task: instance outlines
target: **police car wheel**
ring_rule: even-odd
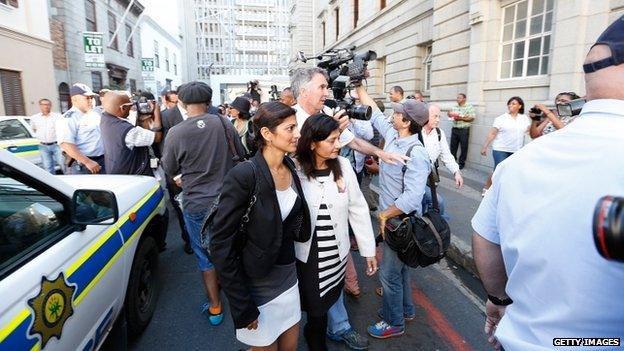
[[[146,328],[150,321],[155,310],[157,303],[159,289],[158,270],[158,249],[155,240],[150,236],[146,236],[141,241],[135,255],[129,280],[126,296],[126,310],[129,335],[138,335]]]

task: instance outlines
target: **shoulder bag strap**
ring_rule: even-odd
[[[233,157],[234,162],[238,162],[242,160],[235,147],[234,142],[230,134],[224,121],[224,117],[217,115],[216,117],[218,118],[221,123],[224,130],[228,145],[228,147]]]
[[[244,163],[249,163],[251,167],[254,180],[254,187],[249,203],[245,212],[242,218],[240,227],[239,231],[244,231],[245,226],[249,221],[249,216],[251,211],[257,200],[259,190],[259,186],[256,175],[256,167],[253,161],[249,160]]]
[[[435,181],[431,171],[428,176],[427,182],[431,190],[432,196],[432,201],[433,209],[439,212],[439,206],[438,202]],[[407,165],[404,165],[402,169],[402,193],[404,190],[404,179],[405,173],[407,169]],[[408,150],[406,154],[407,157],[410,157],[411,151],[417,145],[413,144]],[[422,135],[420,131],[418,134],[419,139],[422,144]]]

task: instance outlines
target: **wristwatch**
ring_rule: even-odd
[[[507,306],[513,303],[513,300],[510,298],[509,297],[502,299],[499,298],[488,294],[488,300],[494,304],[494,305],[501,306]]]

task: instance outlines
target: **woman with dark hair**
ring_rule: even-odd
[[[535,107],[540,110],[545,118],[541,120],[533,120],[530,130],[530,134],[532,138],[537,138],[555,131],[564,127],[575,119],[578,116],[559,116],[557,109],[551,110],[542,104],[536,104]],[[561,92],[555,98],[555,106],[559,104],[564,104],[576,99],[580,98],[575,92]],[[533,118],[535,114],[529,113],[530,117]]]
[[[250,104],[248,99],[242,97],[238,97],[230,104],[230,116],[233,118],[232,121],[244,147],[248,154],[253,154],[256,150],[254,143],[254,136],[250,112]]]
[[[256,141],[260,147],[259,152],[249,160],[235,166],[225,178],[217,210],[212,225],[213,230],[210,240],[210,251],[220,279],[221,286],[228,298],[238,340],[251,346],[253,350],[296,350],[301,313],[294,245],[295,241],[306,242],[310,237],[310,219],[302,188],[293,162],[286,154],[294,152],[300,135],[296,123],[295,110],[279,102],[268,102],[260,107],[253,122],[257,132]],[[248,222],[240,226],[247,218]]]
[[[494,171],[498,164],[520,149],[524,144],[524,137],[528,132],[531,125],[531,121],[529,117],[524,114],[525,106],[524,102],[520,97],[514,96],[507,101],[508,112],[497,117],[494,121],[493,125],[488,134],[484,145],[481,150],[481,154],[485,157],[489,145],[492,144],[492,153],[494,161]],[[491,175],[482,191],[483,197],[491,185]]]
[[[295,243],[295,247],[302,305],[302,309],[307,312],[307,322],[304,329],[304,335],[310,350],[326,350],[327,312],[338,300],[342,295],[346,266],[350,248],[349,225],[353,228],[361,256],[366,258],[369,276],[376,272],[375,241],[368,206],[362,193],[355,173],[349,160],[338,155],[341,147],[339,140],[340,131],[338,122],[329,116],[319,113],[308,118],[303,125],[296,156],[300,167],[298,172],[306,198],[309,204],[312,237],[305,242]]]

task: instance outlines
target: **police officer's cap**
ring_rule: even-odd
[[[609,47],[611,52],[611,56],[594,62],[583,65],[584,73],[591,73],[601,69],[622,64],[624,64],[624,16],[622,16],[611,24],[600,36],[592,47],[596,45],[605,45]]]
[[[97,94],[93,92],[91,88],[88,86],[82,83],[76,83],[71,86],[70,91],[70,96],[80,95],[89,96],[96,96]]]
[[[209,103],[212,98],[212,89],[205,83],[197,81],[195,81],[184,84],[178,88],[178,98],[185,104],[192,104]]]

